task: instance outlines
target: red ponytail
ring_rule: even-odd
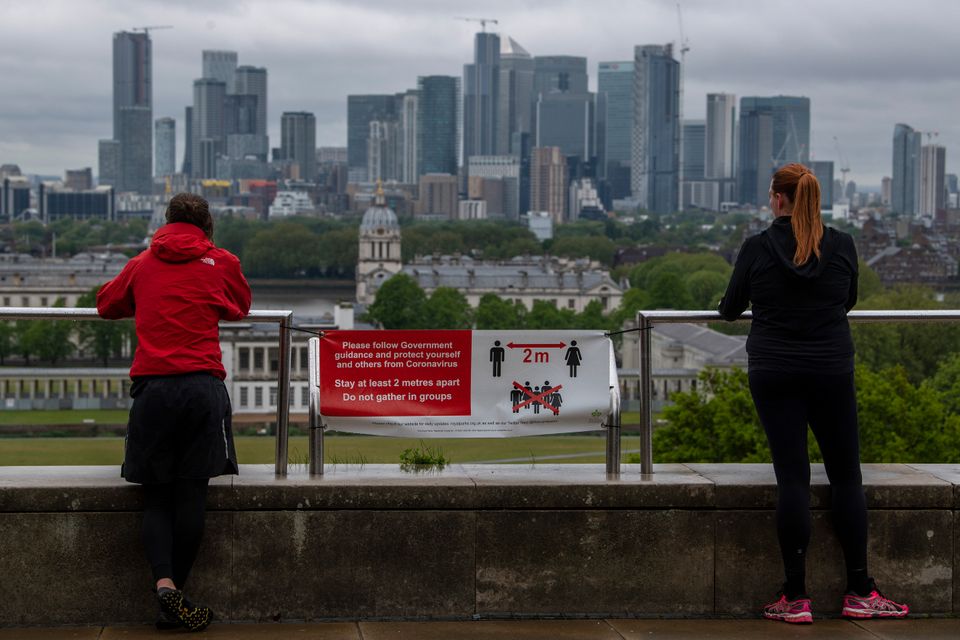
[[[792,163],[781,168],[773,175],[772,192],[786,195],[793,204],[791,216],[791,224],[797,244],[793,264],[801,265],[807,262],[812,254],[820,258],[820,244],[823,234],[823,228],[820,209],[821,205],[821,195],[819,183],[811,171],[802,164]]]

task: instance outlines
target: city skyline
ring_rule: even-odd
[[[97,165],[97,140],[111,137],[110,38],[114,32],[140,25],[170,24],[176,28],[153,33],[153,117],[176,117],[178,157],[184,145],[183,109],[192,103],[192,81],[201,75],[203,49],[237,51],[240,64],[267,68],[270,75],[269,131],[272,147],[279,141],[281,112],[306,110],[316,115],[317,146],[346,146],[346,95],[398,92],[415,87],[419,75],[461,75],[463,66],[471,61],[476,23],[453,20],[458,15],[498,18],[501,22],[486,29],[514,39],[534,56],[565,55],[586,57],[591,90],[596,91],[598,62],[631,59],[634,45],[677,42],[680,30],[673,0],[549,4],[489,1],[480,8],[465,2],[410,1],[401,6],[370,0],[345,5],[338,3],[209,1],[198,8],[178,0],[129,4],[100,0],[80,4],[51,1],[10,7],[0,30],[0,67],[5,73],[4,116],[0,121],[0,159],[20,164],[25,172],[60,176],[68,168]],[[788,2],[718,3],[683,1],[685,35],[692,50],[686,55],[684,118],[705,118],[707,92],[750,96],[797,95],[811,98],[811,159],[839,161],[832,137],[837,136],[851,168],[849,178],[873,187],[892,172],[892,131],[902,121],[921,131],[939,131],[935,142],[947,147],[947,172],[957,172],[952,160],[960,150],[960,125],[951,114],[960,97],[960,85],[952,68],[958,48],[948,27],[960,14],[960,8],[934,2],[809,2],[801,9]]]

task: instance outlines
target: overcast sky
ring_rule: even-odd
[[[494,18],[500,22],[487,28],[513,38],[534,55],[561,54],[587,56],[591,87],[595,89],[597,62],[632,59],[633,45],[677,41],[679,30],[676,0],[401,0],[0,0],[0,163],[18,163],[24,172],[57,175],[67,168],[96,167],[97,140],[112,136],[112,33],[143,25],[174,25],[173,29],[153,31],[154,117],[171,116],[178,120],[178,164],[182,159],[183,107],[192,101],[192,80],[200,76],[202,49],[235,49],[240,63],[267,67],[269,77],[269,130],[272,145],[277,145],[281,111],[306,110],[317,114],[317,146],[346,146],[346,95],[399,92],[416,86],[417,75],[459,74],[472,55],[472,38],[479,25],[454,19],[459,16]],[[837,160],[836,136],[851,167],[850,177],[862,185],[878,185],[882,176],[891,174],[892,130],[898,121],[939,135],[934,140],[947,147],[947,172],[960,172],[960,1],[946,0],[683,0],[683,25],[690,47],[685,66],[685,118],[703,118],[706,92],[726,92],[738,95],[800,95],[812,98],[811,149],[814,159]]]

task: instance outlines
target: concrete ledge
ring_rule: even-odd
[[[641,477],[637,465],[626,465],[620,480],[607,480],[601,465],[457,465],[440,472],[404,473],[396,465],[328,466],[325,477],[313,480],[296,467],[288,479],[276,480],[270,465],[244,465],[240,476],[216,479],[210,491],[207,533],[189,590],[228,620],[276,620],[593,616],[751,616],[773,595],[782,580],[773,519],[775,484],[770,465],[658,465],[652,477]],[[17,576],[0,580],[0,625],[137,623],[150,621],[155,614],[149,574],[139,543],[141,489],[122,480],[117,467],[0,467],[0,576]],[[960,615],[960,519],[960,465],[864,465],[864,477],[870,509],[870,566],[882,587],[921,614]],[[837,612],[843,583],[843,562],[829,519],[829,493],[821,466],[813,474],[814,531],[808,573],[818,613]]]

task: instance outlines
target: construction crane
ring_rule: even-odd
[[[839,170],[841,174],[841,192],[840,197],[841,199],[845,198],[847,179],[847,175],[850,170],[849,164],[845,155],[842,150],[837,136],[832,136],[837,154],[837,158],[840,164]]]
[[[134,32],[142,31],[146,35],[149,37],[149,33],[151,30],[166,29],[170,29],[175,28],[171,25],[149,25],[147,26],[135,27],[131,29]]]
[[[481,28],[483,33],[485,33],[486,23],[498,24],[498,20],[494,19],[486,18],[457,17],[454,18],[454,19],[466,21],[471,22],[477,22],[481,24]]]

